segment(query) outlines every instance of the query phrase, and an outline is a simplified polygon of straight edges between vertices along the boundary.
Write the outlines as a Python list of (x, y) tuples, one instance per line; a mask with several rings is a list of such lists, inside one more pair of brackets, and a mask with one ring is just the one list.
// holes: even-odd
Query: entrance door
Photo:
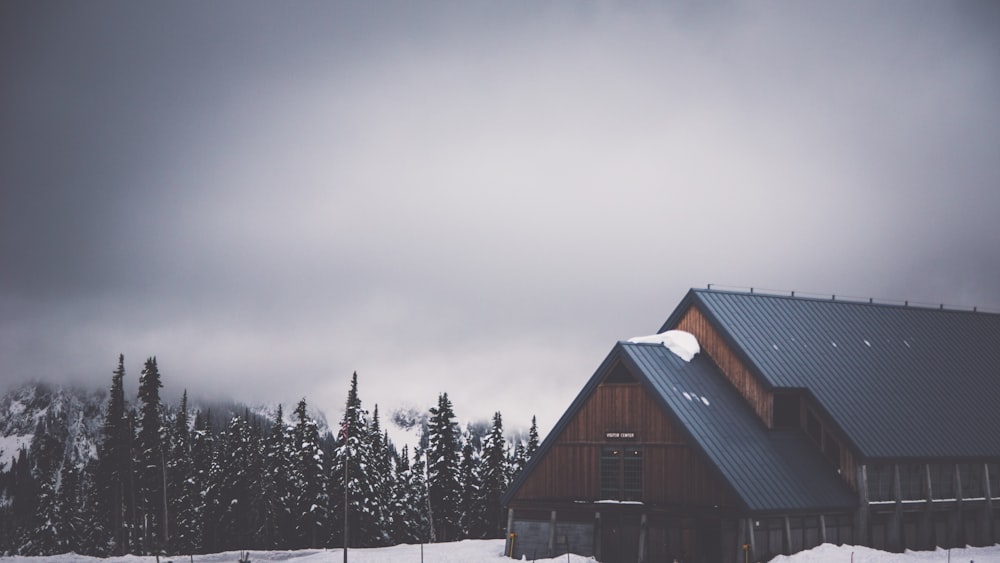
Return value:
[(640, 515), (602, 515), (602, 523), (601, 538), (602, 552), (601, 562), (606, 563), (634, 563), (638, 560), (639, 552), (640, 526)]

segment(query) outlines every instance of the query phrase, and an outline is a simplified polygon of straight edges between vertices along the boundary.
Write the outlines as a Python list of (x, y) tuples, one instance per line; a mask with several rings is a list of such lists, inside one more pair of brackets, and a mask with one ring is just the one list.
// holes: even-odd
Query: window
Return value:
[(983, 483), (984, 477), (983, 472), (984, 464), (980, 463), (974, 463), (972, 464), (960, 464), (959, 467), (963, 499), (983, 498), (985, 493)]
[(902, 500), (908, 500), (912, 501), (921, 500), (925, 500), (927, 497), (925, 490), (926, 474), (926, 466), (922, 464), (909, 463), (900, 465), (899, 469), (901, 496)]
[(868, 498), (869, 502), (876, 502), (895, 501), (895, 496), (892, 489), (893, 481), (893, 465), (868, 465), (866, 471), (866, 476), (868, 487)]
[(642, 451), (637, 448), (606, 447), (602, 449), (600, 472), (600, 493), (601, 499), (614, 500), (627, 500), (634, 501), (641, 500), (642, 486)]
[(933, 499), (938, 500), (948, 500), (957, 498), (954, 486), (954, 478), (955, 466), (950, 464), (932, 464), (929, 466), (931, 477), (931, 488)]
[(773, 427), (777, 429), (795, 429), (800, 427), (800, 415), (799, 398), (796, 394), (780, 393), (776, 393), (773, 397)]

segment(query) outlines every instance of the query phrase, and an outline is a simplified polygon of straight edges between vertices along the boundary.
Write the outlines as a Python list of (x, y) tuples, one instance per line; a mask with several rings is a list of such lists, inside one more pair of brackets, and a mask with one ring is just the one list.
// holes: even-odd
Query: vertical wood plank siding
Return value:
[(772, 411), (772, 394), (765, 389), (736, 356), (697, 308), (691, 306), (681, 319), (676, 328), (689, 332), (696, 336), (703, 353), (708, 355), (749, 404), (768, 428), (773, 428)]
[[(517, 492), (516, 501), (552, 499), (589, 501), (599, 500), (599, 476), (601, 448), (610, 445), (642, 447), (643, 455), (643, 501), (648, 504), (725, 505), (736, 504), (729, 497), (727, 491), (698, 453), (686, 444), (681, 433), (646, 390), (640, 384), (601, 384), (584, 404)], [(608, 442), (605, 437), (606, 431), (631, 431), (637, 433), (634, 441)]]

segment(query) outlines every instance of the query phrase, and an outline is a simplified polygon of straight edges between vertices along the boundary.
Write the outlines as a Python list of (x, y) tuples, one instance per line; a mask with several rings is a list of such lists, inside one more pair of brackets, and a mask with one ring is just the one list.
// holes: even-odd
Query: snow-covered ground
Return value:
[[(919, 552), (889, 553), (862, 547), (824, 545), (789, 556), (778, 556), (771, 563), (939, 563), (1000, 563), (1000, 546)], [(504, 540), (467, 540), (459, 542), (424, 545), (401, 545), (393, 547), (349, 550), (348, 561), (355, 563), (415, 563), (423, 561), (430, 563), (500, 563), (506, 559), (502, 555)], [(251, 562), (332, 563), (343, 561), (343, 551), (332, 550), (315, 550), (248, 552)], [(156, 560), (152, 557), (129, 556), (101, 559), (73, 554), (43, 557), (0, 557), (4, 561), (23, 561), (27, 563), (93, 563), (98, 561), (110, 563), (148, 563)], [(200, 563), (237, 563), (241, 552), (226, 552), (211, 555), (160, 557), (160, 563), (194, 561)], [(592, 558), (563, 555), (555, 558), (534, 560), (540, 563), (574, 563), (593, 562)]]

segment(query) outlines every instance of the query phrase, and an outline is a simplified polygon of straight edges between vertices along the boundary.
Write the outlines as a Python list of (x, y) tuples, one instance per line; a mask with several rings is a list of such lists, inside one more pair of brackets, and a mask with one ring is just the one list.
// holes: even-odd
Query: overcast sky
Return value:
[(447, 391), (461, 419), (486, 418), (499, 409), (509, 426), (526, 426), (535, 413), (544, 432), (551, 427), (617, 340), (656, 331), (688, 289), (712, 283), (1000, 309), (1000, 5), (995, 2), (698, 2), (63, 2), (0, 2), (0, 379), (9, 384), (32, 379), (69, 380), (107, 387), (119, 353), (124, 353), (132, 393), (146, 356), (156, 355), (169, 401), (190, 393), (290, 404), (300, 398), (338, 418), (354, 370), (366, 407), (430, 406)]

